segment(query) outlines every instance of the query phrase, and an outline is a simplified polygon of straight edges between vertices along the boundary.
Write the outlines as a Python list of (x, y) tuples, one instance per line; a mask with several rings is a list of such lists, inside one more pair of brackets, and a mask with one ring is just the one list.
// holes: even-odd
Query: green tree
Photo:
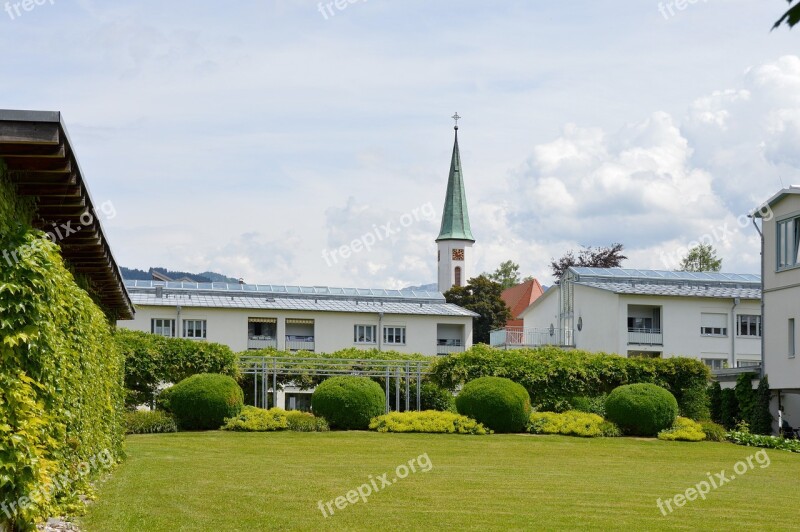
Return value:
[(721, 404), (722, 408), (721, 419), (721, 423), (726, 429), (731, 430), (735, 427), (737, 421), (741, 419), (741, 416), (735, 390), (732, 388), (727, 388), (722, 390), (722, 399)]
[(711, 244), (699, 244), (689, 250), (687, 254), (682, 260), (678, 271), (699, 272), (720, 272), (722, 265), (722, 259), (717, 257), (716, 251)]
[[(795, 3), (795, 5), (791, 6), (783, 15), (780, 19), (776, 21), (772, 28), (773, 30), (779, 27), (785, 22), (790, 28), (796, 25), (800, 20), (800, 3)], [(792, 4), (796, 0), (787, 0), (787, 3)]]
[(477, 313), (479, 317), (473, 319), (473, 343), (489, 343), (491, 330), (502, 328), (511, 317), (511, 313), (501, 296), (503, 288), (500, 284), (489, 279), (484, 275), (469, 279), (466, 286), (452, 288), (444, 294), (446, 301)]
[(500, 284), (503, 289), (511, 288), (521, 282), (521, 277), (519, 271), (520, 266), (511, 260), (507, 260), (501, 264), (493, 273), (483, 273), (489, 279)]
[(757, 389), (755, 393), (755, 404), (751, 414), (752, 418), (750, 422), (751, 432), (755, 434), (772, 435), (772, 424), (773, 420), (770, 409), (771, 394), (767, 377), (765, 376), (760, 381)]
[(708, 389), (707, 393), (708, 393), (711, 418), (715, 423), (722, 424), (722, 390), (719, 382), (715, 381)]
[(585, 246), (577, 253), (577, 257), (572, 249), (559, 259), (552, 259), (550, 266), (554, 277), (560, 279), (570, 266), (587, 267), (612, 268), (621, 266), (622, 261), (628, 258), (621, 254), (624, 248), (623, 244), (615, 243), (610, 246), (593, 248), (589, 246)]
[(757, 376), (752, 373), (746, 373), (738, 376), (736, 385), (734, 389), (740, 412), (740, 420), (746, 421), (752, 428), (753, 416), (756, 409), (756, 393), (752, 385), (752, 380)]

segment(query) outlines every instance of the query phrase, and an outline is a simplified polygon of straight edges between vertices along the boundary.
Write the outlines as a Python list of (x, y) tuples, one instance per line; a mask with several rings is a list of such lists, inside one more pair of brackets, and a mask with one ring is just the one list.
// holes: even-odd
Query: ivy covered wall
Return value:
[(3, 168), (0, 160), (0, 530), (4, 524), (15, 530), (29, 530), (38, 519), (58, 514), (58, 508), (76, 502), (79, 494), (87, 493), (89, 480), (113, 463), (122, 454), (123, 363), (112, 337), (111, 326), (106, 316), (78, 284), (65, 266), (57, 246), (30, 225), (32, 206), (18, 198), (13, 187), (3, 176)]

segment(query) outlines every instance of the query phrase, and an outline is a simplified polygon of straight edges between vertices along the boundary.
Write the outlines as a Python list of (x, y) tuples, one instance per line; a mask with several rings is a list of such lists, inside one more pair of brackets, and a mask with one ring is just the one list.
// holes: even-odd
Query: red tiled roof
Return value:
[(501, 296), (505, 303), (511, 310), (512, 318), (506, 322), (506, 326), (523, 326), (523, 320), (517, 317), (539, 297), (544, 293), (541, 284), (535, 279), (533, 279), (507, 289), (502, 292)]

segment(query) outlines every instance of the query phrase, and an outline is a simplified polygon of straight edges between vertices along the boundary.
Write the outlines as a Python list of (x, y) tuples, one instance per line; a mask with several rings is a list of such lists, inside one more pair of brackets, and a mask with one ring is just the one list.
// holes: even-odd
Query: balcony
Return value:
[(517, 327), (506, 327), (506, 328), (493, 331), (490, 332), (490, 345), (494, 347), (514, 348), (529, 347), (535, 347), (548, 345), (563, 346), (574, 346), (572, 331), (567, 329), (559, 329), (552, 327), (548, 329), (544, 329)]
[(455, 353), (460, 353), (466, 351), (460, 340), (445, 340), (439, 339), (437, 345), (437, 355), (447, 355)]
[(269, 336), (250, 336), (248, 339), (248, 349), (253, 350), (272, 348), (277, 349), (277, 338)]
[(286, 338), (286, 345), (285, 349), (288, 351), (305, 351), (314, 352), (315, 348), (315, 340), (314, 336), (287, 335)]
[(659, 346), (663, 345), (663, 334), (661, 329), (649, 328), (628, 328), (628, 345), (648, 345), (653, 346), (657, 345)]

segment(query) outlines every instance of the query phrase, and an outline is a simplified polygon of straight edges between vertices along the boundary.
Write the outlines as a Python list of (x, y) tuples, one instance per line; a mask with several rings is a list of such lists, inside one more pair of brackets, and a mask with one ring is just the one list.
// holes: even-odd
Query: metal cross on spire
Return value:
[(455, 129), (458, 130), (458, 120), (462, 118), (463, 117), (459, 116), (457, 112), (450, 118), (453, 118), (455, 122)]

